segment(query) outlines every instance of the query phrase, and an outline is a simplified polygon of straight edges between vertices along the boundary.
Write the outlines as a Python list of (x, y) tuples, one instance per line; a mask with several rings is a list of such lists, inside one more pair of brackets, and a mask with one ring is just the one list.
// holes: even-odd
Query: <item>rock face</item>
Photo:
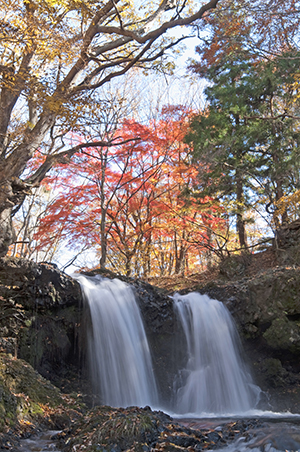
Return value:
[(68, 381), (78, 379), (80, 352), (79, 348), (81, 328), (82, 298), (79, 284), (67, 275), (59, 272), (55, 266), (46, 263), (38, 264), (30, 261), (5, 258), (0, 258), (0, 305), (2, 315), (0, 321), (0, 346), (2, 350), (24, 359), (29, 363), (45, 377), (61, 387), (65, 386)]
[(157, 380), (159, 395), (159, 399), (162, 407), (169, 410), (173, 395), (174, 377), (180, 368), (183, 368), (186, 363), (187, 358), (186, 353), (186, 341), (182, 326), (174, 312), (172, 299), (159, 291), (149, 284), (136, 280), (133, 284), (143, 319), (147, 336), (151, 349), (153, 358), (154, 372)]
[(27, 309), (35, 309), (42, 308), (47, 309), (64, 308), (70, 306), (77, 305), (81, 297), (81, 292), (78, 283), (67, 275), (59, 271), (55, 264), (43, 263), (36, 264), (32, 261), (24, 259), (0, 258), (0, 279), (1, 295), (4, 297), (10, 296), (15, 302), (22, 301), (22, 306)]

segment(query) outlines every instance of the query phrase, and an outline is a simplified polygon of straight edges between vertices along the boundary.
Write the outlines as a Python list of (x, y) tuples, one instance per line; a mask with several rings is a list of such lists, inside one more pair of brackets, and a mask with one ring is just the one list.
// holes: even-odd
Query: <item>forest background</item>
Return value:
[[(56, 262), (64, 268), (99, 266), (131, 276), (160, 276), (192, 273), (212, 267), (218, 260), (232, 253), (253, 253), (269, 245), (280, 228), (299, 217), (300, 182), (299, 129), (299, 24), (300, 2), (289, 0), (252, 1), (222, 0), (199, 4), (188, 1), (164, 1), (159, 3), (101, 2), (52, 0), (36, 1), (1, 0), (0, 61), (1, 78), (0, 119), (0, 254)], [(187, 62), (186, 73), (178, 72), (180, 57), (191, 36), (197, 37), (196, 55)], [(168, 91), (175, 84), (175, 91)]]

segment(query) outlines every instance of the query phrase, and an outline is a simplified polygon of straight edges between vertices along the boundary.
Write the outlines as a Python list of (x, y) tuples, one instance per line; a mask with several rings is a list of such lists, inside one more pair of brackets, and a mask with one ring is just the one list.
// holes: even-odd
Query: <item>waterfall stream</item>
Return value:
[(180, 372), (181, 380), (177, 395), (175, 411), (180, 413), (211, 414), (217, 414), (242, 413), (254, 408), (258, 400), (260, 389), (254, 385), (241, 356), (241, 344), (234, 324), (230, 314), (224, 304), (207, 296), (195, 292), (183, 296), (175, 295), (174, 302), (185, 333), (187, 344), (187, 364), (185, 369)]
[[(178, 375), (172, 376), (177, 385), (174, 412), (180, 414), (192, 413), (198, 416), (212, 413), (219, 415), (245, 412), (255, 407), (260, 389), (254, 385), (241, 357), (239, 338), (229, 312), (222, 303), (196, 293), (192, 293), (184, 296), (176, 295), (174, 299), (174, 305), (183, 327), (187, 344), (187, 361), (185, 369), (178, 370)], [(125, 407), (131, 405), (146, 406), (159, 406), (155, 378), (153, 372), (150, 352), (140, 312), (131, 287), (118, 279), (112, 280), (99, 277), (87, 277), (79, 276), (78, 279), (89, 305), (93, 330), (89, 334), (89, 350), (92, 374), (96, 389), (101, 395), (101, 403), (113, 406)]]
[(78, 278), (89, 305), (92, 323), (92, 329), (89, 340), (89, 350), (92, 376), (96, 390), (101, 393), (101, 403), (116, 407), (157, 405), (157, 393), (155, 380), (153, 372), (150, 352), (140, 312), (133, 293), (129, 285), (117, 279), (111, 280), (99, 277), (86, 277), (80, 276)]

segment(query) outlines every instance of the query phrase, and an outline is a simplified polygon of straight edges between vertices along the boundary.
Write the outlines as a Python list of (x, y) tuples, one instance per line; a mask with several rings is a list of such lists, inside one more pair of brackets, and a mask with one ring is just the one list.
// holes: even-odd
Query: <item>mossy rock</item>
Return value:
[(267, 358), (260, 364), (261, 370), (265, 378), (265, 381), (272, 387), (282, 387), (286, 386), (286, 382), (288, 375), (287, 370), (283, 368), (281, 361), (279, 359), (271, 358)]
[(289, 320), (285, 317), (281, 318), (278, 318), (274, 320), (269, 328), (265, 332), (263, 335), (264, 338), (272, 349), (280, 351), (287, 351), (296, 354), (300, 352), (300, 329), (297, 323)]
[(284, 274), (273, 280), (273, 285), (272, 298), (275, 302), (278, 312), (284, 312), (288, 315), (300, 315), (300, 300), (299, 296), (300, 290), (300, 283), (299, 274), (295, 272), (291, 271), (286, 271)]
[(225, 444), (226, 440), (223, 439), (223, 432), (226, 439), (232, 437), (231, 425), (241, 433), (247, 428), (246, 423), (240, 430), (237, 422), (232, 423), (220, 433), (209, 429), (194, 429), (176, 422), (168, 415), (160, 411), (153, 411), (148, 407), (143, 408), (131, 407), (125, 409), (102, 406), (86, 412), (84, 416), (69, 429), (61, 434), (62, 443), (60, 448), (66, 452), (76, 451), (81, 452), (149, 452), (153, 451), (168, 452), (174, 452), (190, 450), (197, 451), (219, 447)]
[(76, 416), (78, 409), (74, 401), (63, 396), (58, 389), (40, 375), (29, 364), (22, 360), (14, 358), (10, 355), (0, 354), (0, 432), (4, 432), (13, 427), (30, 424), (34, 428), (39, 426), (56, 427), (64, 427), (70, 423), (70, 416)]
[(247, 253), (245, 253), (238, 255), (234, 255), (227, 257), (220, 262), (219, 267), (220, 276), (224, 276), (229, 279), (234, 279), (234, 278), (243, 276), (251, 263), (251, 255)]

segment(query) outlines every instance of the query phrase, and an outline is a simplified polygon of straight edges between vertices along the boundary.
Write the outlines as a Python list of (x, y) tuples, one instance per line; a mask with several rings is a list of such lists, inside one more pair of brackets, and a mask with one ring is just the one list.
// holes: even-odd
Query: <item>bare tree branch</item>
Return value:
[(101, 147), (109, 147), (123, 145), (127, 143), (140, 140), (140, 138), (134, 138), (121, 141), (112, 140), (107, 142), (105, 141), (96, 141), (84, 143), (81, 143), (69, 149), (56, 154), (48, 155), (44, 163), (40, 166), (36, 172), (25, 180), (25, 183), (31, 186), (35, 186), (39, 185), (49, 170), (56, 164), (65, 164), (69, 162), (73, 155), (86, 148)]

